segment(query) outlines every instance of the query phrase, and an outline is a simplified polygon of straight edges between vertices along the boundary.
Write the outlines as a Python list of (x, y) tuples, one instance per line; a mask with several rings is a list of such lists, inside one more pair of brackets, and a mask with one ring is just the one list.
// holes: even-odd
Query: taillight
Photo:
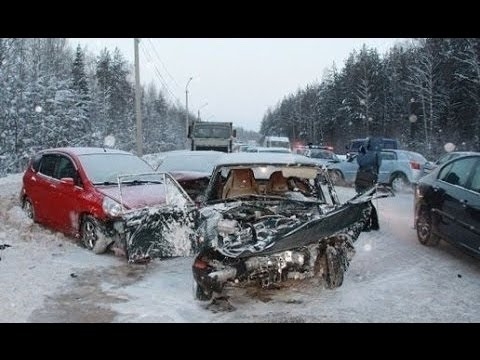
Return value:
[(419, 170), (421, 169), (421, 167), (420, 163), (418, 163), (414, 161), (410, 161), (410, 165), (412, 169)]

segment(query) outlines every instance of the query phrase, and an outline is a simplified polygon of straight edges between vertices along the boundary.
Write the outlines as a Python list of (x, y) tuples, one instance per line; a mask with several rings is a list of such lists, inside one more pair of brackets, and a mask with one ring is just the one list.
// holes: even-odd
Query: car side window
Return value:
[(439, 175), (439, 179), (451, 184), (460, 186), (465, 187), (472, 170), (472, 168), (477, 159), (475, 158), (468, 158), (455, 161), (443, 169), (442, 170)]
[(32, 159), (32, 167), (35, 172), (37, 172), (39, 171), (40, 163), (41, 163), (42, 155), (36, 154)]
[(382, 161), (383, 160), (395, 160), (396, 156), (395, 158), (395, 153), (391, 152), (381, 152)]
[(54, 177), (58, 179), (65, 178), (72, 178), (74, 179), (76, 184), (77, 184), (78, 180), (77, 172), (71, 160), (68, 158), (64, 156), (59, 156), (57, 161), (57, 165), (55, 170)]
[(473, 168), (473, 170), (472, 168), (473, 174), (469, 188), (474, 191), (478, 193), (480, 193), (480, 161), (477, 161), (477, 162)]
[(54, 177), (55, 166), (56, 164), (57, 155), (51, 154), (46, 154), (42, 156), (39, 167), (39, 172), (47, 176)]

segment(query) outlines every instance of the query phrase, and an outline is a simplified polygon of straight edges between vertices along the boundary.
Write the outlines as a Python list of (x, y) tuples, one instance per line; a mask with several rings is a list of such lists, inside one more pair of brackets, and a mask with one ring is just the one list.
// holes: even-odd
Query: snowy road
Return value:
[[(34, 224), (24, 216), (17, 202), (21, 176), (15, 175), (0, 179), (0, 244), (11, 245), (0, 251), (0, 322), (254, 322), (376, 322), (480, 322), (480, 262), (443, 242), (436, 248), (423, 247), (417, 240), (413, 226), (413, 194), (403, 194), (377, 201), (381, 230), (361, 234), (356, 244), (356, 252), (342, 286), (334, 290), (327, 290), (313, 280), (297, 283), (284, 289), (255, 291), (251, 289), (235, 288), (229, 291), (234, 312), (214, 312), (205, 308), (205, 304), (193, 300), (191, 268), (192, 258), (178, 258), (161, 261), (157, 260), (148, 265), (128, 265), (124, 259), (108, 255), (96, 255), (76, 245), (72, 240)], [(354, 194), (351, 188), (339, 188), (339, 194), (344, 199)]]

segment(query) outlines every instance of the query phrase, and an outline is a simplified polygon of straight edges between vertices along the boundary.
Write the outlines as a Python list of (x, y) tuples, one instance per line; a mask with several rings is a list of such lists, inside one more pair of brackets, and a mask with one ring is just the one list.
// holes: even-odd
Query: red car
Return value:
[[(196, 206), (175, 179), (168, 174), (156, 172), (143, 160), (130, 152), (103, 148), (77, 148), (72, 147), (42, 150), (31, 159), (23, 178), (20, 200), (23, 208), (33, 220), (50, 228), (80, 239), (82, 244), (97, 253), (105, 252), (108, 248), (124, 253), (131, 262), (142, 258), (174, 256), (175, 252), (188, 251), (184, 243), (178, 247), (167, 234), (173, 222), (185, 224), (191, 218), (190, 210)], [(147, 214), (157, 221), (146, 224), (142, 220), (142, 214)], [(152, 212), (159, 215), (153, 217)]]

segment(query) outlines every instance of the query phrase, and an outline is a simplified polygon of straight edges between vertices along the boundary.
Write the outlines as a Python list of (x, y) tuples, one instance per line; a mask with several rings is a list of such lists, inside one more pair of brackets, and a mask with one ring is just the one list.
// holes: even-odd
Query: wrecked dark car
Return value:
[(304, 156), (289, 154), (234, 153), (226, 155), (218, 161), (211, 177), (199, 213), (199, 223), (197, 231), (198, 251), (192, 266), (196, 299), (203, 300), (221, 298), (226, 284), (250, 284), (266, 288), (275, 287), (285, 281), (319, 277), (328, 289), (340, 286), (354, 251), (354, 243), (365, 228), (371, 215), (371, 199), (376, 195), (374, 188), (341, 204), (325, 169), (320, 168), (316, 162)]

